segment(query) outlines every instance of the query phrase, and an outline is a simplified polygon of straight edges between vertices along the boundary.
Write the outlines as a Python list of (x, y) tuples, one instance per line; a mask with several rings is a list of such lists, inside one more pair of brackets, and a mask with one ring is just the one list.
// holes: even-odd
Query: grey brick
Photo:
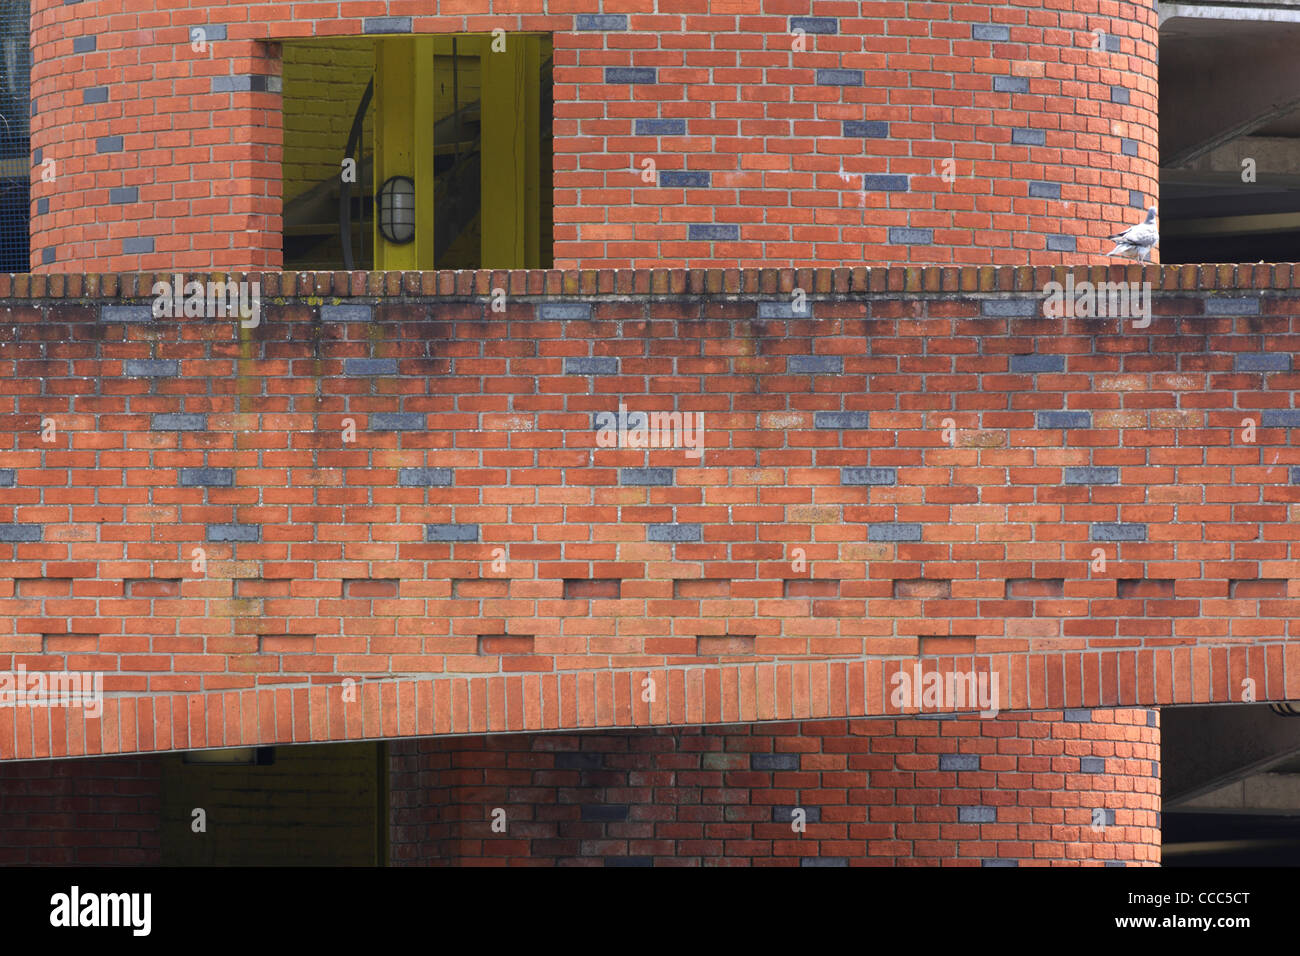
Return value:
[(1157, 721), (1158, 715), (1156, 710), (1150, 710), (1147, 714), (1147, 726), (1154, 727), (1157, 725)]
[(1135, 208), (1142, 209), (1146, 208), (1145, 196), (1141, 191), (1135, 190), (1130, 190), (1129, 205)]
[(154, 240), (151, 236), (146, 238), (138, 237), (136, 238), (127, 238), (123, 239), (123, 254), (144, 254), (154, 252)]
[(1081, 467), (1068, 467), (1064, 469), (1063, 483), (1067, 485), (1111, 485), (1118, 484), (1120, 479), (1119, 467), (1079, 466)]
[(907, 523), (890, 522), (886, 523), (873, 523), (868, 526), (868, 541), (897, 542), (913, 542), (922, 540), (922, 525), (918, 523)]
[(1062, 373), (1065, 369), (1065, 356), (1057, 354), (1031, 354), (1029, 355), (1011, 355), (1009, 365), (1010, 371), (1014, 373)]
[(625, 804), (600, 804), (590, 805), (581, 806), (581, 819), (585, 821), (604, 822), (621, 822), (627, 820), (629, 813), (629, 806)]
[(207, 529), (207, 540), (214, 542), (255, 542), (259, 540), (260, 527), (256, 525), (246, 525), (234, 523), (227, 524), (208, 524)]
[(1266, 353), (1237, 353), (1235, 357), (1235, 371), (1290, 371), (1292, 364), (1292, 356), (1286, 352)]
[(575, 29), (581, 31), (619, 31), (628, 29), (628, 18), (626, 14), (579, 14), (575, 21)]
[(833, 867), (834, 868), (844, 868), (849, 866), (849, 861), (847, 857), (840, 857), (819, 856), (815, 857), (802, 857), (800, 860), (800, 867), (815, 868)]
[(843, 122), (842, 135), (847, 138), (889, 138), (889, 122), (879, 121), (847, 120)]
[(1048, 251), (1065, 252), (1076, 252), (1076, 237), (1065, 235), (1048, 235), (1046, 243)]
[(988, 858), (981, 859), (981, 866), (991, 868), (1018, 868), (1019, 864), (1019, 860)]
[(15, 487), (16, 483), (16, 470), (11, 468), (0, 468), (0, 487)]
[(890, 227), (888, 233), (888, 239), (891, 244), (900, 245), (927, 245), (933, 243), (933, 229), (926, 228)]
[(107, 86), (100, 86), (98, 87), (90, 87), (83, 90), (83, 104), (91, 104), (106, 103), (108, 100), (108, 90)]
[(788, 372), (792, 374), (840, 374), (843, 370), (843, 356), (792, 356), (788, 358), (787, 367)]
[(751, 769), (757, 771), (798, 771), (801, 766), (801, 759), (799, 753), (788, 753), (766, 754), (752, 753), (751, 758)]
[(540, 304), (537, 309), (537, 315), (538, 319), (559, 320), (588, 320), (592, 318), (592, 304), (588, 302), (546, 302)]
[(1143, 523), (1093, 523), (1091, 527), (1091, 541), (1147, 541), (1147, 525)]
[(148, 322), (153, 320), (152, 310), (150, 306), (128, 306), (106, 305), (101, 307), (101, 321), (115, 323), (129, 323)]
[(1082, 757), (1080, 760), (1080, 773), (1097, 774), (1105, 772), (1105, 762), (1104, 758), (1098, 757)]
[(1113, 809), (1103, 809), (1103, 821), (1105, 826), (1112, 826), (1116, 824), (1116, 811)]
[(996, 76), (994, 79), (994, 92), (1025, 93), (1029, 92), (1029, 83), (1027, 77), (1009, 76)]
[(821, 807), (816, 807), (773, 806), (772, 811), (772, 821), (778, 823), (784, 823), (788, 824), (794, 822), (794, 809), (802, 809), (805, 813), (805, 822), (810, 823), (820, 822)]
[(49, 199), (45, 197), (37, 198), (36, 206), (37, 210), (37, 215), (46, 215), (49, 211)]
[(984, 299), (981, 304), (981, 314), (986, 317), (1032, 317), (1038, 315), (1040, 307), (1040, 300), (1025, 298)]
[(159, 431), (203, 431), (207, 429), (207, 415), (194, 413), (157, 413), (152, 416), (151, 429)]
[(1254, 296), (1246, 297), (1240, 297), (1210, 298), (1206, 300), (1206, 313), (1212, 315), (1255, 315), (1260, 313), (1260, 299)]
[(1099, 47), (1106, 52), (1119, 53), (1121, 48), (1119, 35), (1104, 33), (1099, 36), (1100, 42)]
[(1039, 146), (1045, 145), (1046, 135), (1046, 130), (1022, 128), (1016, 128), (1012, 130), (1012, 144)]
[(1300, 466), (1291, 466), (1289, 472), (1289, 484), (1300, 484)]
[(42, 264), (50, 264), (56, 261), (56, 251), (55, 247), (48, 247), (43, 249), (42, 250)]
[(42, 163), (43, 153), (43, 148), (38, 148), (32, 151), (32, 159), (34, 165), (39, 165)]
[(653, 858), (649, 856), (628, 856), (626, 857), (605, 857), (603, 865), (608, 868), (653, 868)]
[(556, 752), (554, 766), (558, 769), (578, 769), (597, 770), (602, 768), (604, 764), (604, 754), (591, 752)]
[(412, 18), (408, 16), (383, 16), (381, 17), (368, 17), (363, 19), (363, 34), (403, 34), (412, 32)]
[(96, 153), (106, 153), (119, 152), (123, 150), (123, 137), (119, 135), (96, 138)]
[(646, 540), (653, 542), (698, 542), (702, 540), (702, 526), (697, 523), (671, 523), (669, 524), (651, 524), (647, 526)]
[(907, 192), (910, 188), (909, 177), (905, 175), (885, 174), (864, 174), (863, 178), (862, 187), (864, 191), (889, 192)]
[(1104, 863), (1104, 867), (1110, 867), (1125, 868), (1127, 864), (1125, 861), (1119, 860), (1106, 860)]
[(397, 359), (393, 358), (347, 358), (344, 362), (344, 375), (359, 375), (363, 376), (378, 375), (396, 375), (398, 370)]
[(0, 542), (6, 542), (15, 543), (41, 541), (43, 533), (43, 526), (38, 524), (0, 524)]
[(206, 486), (229, 487), (234, 486), (234, 470), (230, 468), (204, 467), (200, 468), (181, 468), (180, 473), (180, 487), (195, 487)]
[(959, 822), (966, 823), (996, 823), (996, 807), (972, 806), (959, 807)]
[(779, 300), (759, 301), (758, 306), (758, 319), (769, 318), (775, 319), (782, 318), (807, 318), (812, 317), (812, 303), (804, 299), (804, 311), (796, 311), (794, 300)]
[(797, 29), (801, 29), (808, 34), (830, 35), (839, 33), (839, 18), (803, 16), (791, 16), (789, 20), (789, 31), (792, 32)]
[(1037, 415), (1037, 427), (1047, 429), (1074, 429), (1091, 427), (1091, 411), (1039, 411)]
[(275, 92), (268, 83), (269, 78), (262, 74), (240, 74), (227, 76), (212, 76), (211, 87), (211, 93), (260, 92)]
[(738, 224), (697, 224), (688, 225), (688, 240), (693, 241), (734, 241), (740, 239), (740, 228)]
[(206, 24), (202, 28), (205, 32), (206, 40), (210, 42), (223, 41), (227, 39), (227, 24)]
[(1068, 722), (1090, 723), (1092, 720), (1092, 709), (1064, 709), (1063, 719)]
[(657, 68), (649, 67), (605, 67), (605, 84), (653, 84), (657, 82)]
[(975, 754), (945, 754), (940, 756), (939, 769), (951, 771), (978, 771), (980, 767), (980, 756)]
[(376, 412), (369, 415), (369, 429), (379, 431), (420, 430), (426, 428), (426, 414), (421, 412)]
[(698, 188), (711, 186), (711, 174), (706, 171), (680, 171), (666, 170), (659, 173), (659, 185), (664, 188)]
[(408, 467), (399, 469), (399, 486), (404, 487), (451, 486), (453, 482), (453, 470), (449, 468), (431, 467)]
[(126, 204), (138, 202), (138, 187), (114, 187), (109, 189), (109, 198), (110, 204)]
[(846, 429), (867, 429), (869, 425), (869, 413), (864, 411), (844, 412), (814, 412), (814, 428), (839, 430)]
[(1262, 411), (1261, 422), (1264, 427), (1281, 427), (1285, 428), (1300, 427), (1300, 409), (1270, 409)]
[(97, 44), (97, 36), (74, 37), (73, 50), (73, 54), (82, 54), (95, 51)]
[(172, 377), (180, 374), (179, 364), (178, 360), (142, 360), (128, 359), (123, 362), (123, 375), (130, 377)]
[(1111, 86), (1110, 91), (1110, 98), (1112, 103), (1123, 104), (1130, 104), (1130, 91), (1126, 88), (1122, 86)]
[(826, 86), (859, 87), (864, 86), (864, 72), (860, 70), (835, 68), (816, 69), (816, 85)]
[(1061, 187), (1059, 183), (1055, 183), (1040, 181), (1033, 181), (1029, 183), (1028, 195), (1033, 198), (1040, 198), (1056, 200), (1060, 199), (1061, 191)]
[(895, 468), (871, 467), (842, 467), (841, 472), (841, 485), (866, 485), (871, 486), (886, 485), (891, 486), (896, 484), (896, 472)]
[(319, 311), (323, 322), (370, 322), (372, 318), (372, 305), (322, 305)]
[(426, 525), (426, 542), (449, 542), (478, 541), (480, 530), (478, 524), (465, 524), (445, 523)]
[(638, 486), (671, 486), (674, 482), (674, 469), (663, 467), (653, 468), (621, 468), (619, 479), (621, 485)]
[(564, 370), (566, 374), (577, 375), (614, 375), (619, 373), (619, 361), (617, 357), (611, 356), (602, 356), (600, 357), (567, 357), (564, 361)]
[(996, 42), (1009, 42), (1009, 27), (1004, 25), (982, 24), (972, 25), (972, 39)]
[[(670, 118), (643, 118), (634, 120), (634, 134), (649, 136), (672, 135), (686, 135), (686, 120)], [(662, 184), (663, 171), (660, 175)]]

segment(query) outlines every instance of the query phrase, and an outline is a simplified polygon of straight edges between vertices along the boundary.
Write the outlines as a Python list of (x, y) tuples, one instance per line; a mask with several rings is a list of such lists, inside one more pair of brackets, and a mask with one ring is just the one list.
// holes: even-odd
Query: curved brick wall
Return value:
[[(628, 0), (615, 15), (543, 14), (543, 0), (522, 0), (490, 16), (488, 0), (311, 4), (310, 8), (229, 2), (171, 11), (129, 12), (123, 0), (38, 0), (33, 5), (33, 271), (273, 269), (281, 265), (281, 143), (279, 39), (408, 29), (418, 32), (521, 30), (555, 33), (555, 263), (557, 267), (842, 265), (863, 263), (1050, 264), (1079, 262), (1111, 248), (1104, 240), (1157, 194), (1156, 10), (1147, 0), (1050, 0), (1030, 6), (1008, 3), (920, 5), (822, 0)], [(657, 188), (640, 181), (641, 159), (652, 158), (663, 175)], [(189, 43), (194, 26), (208, 30), (209, 49), (196, 54)], [(54, 182), (40, 178), (44, 160), (54, 160)]]
[[(394, 864), (618, 866), (676, 865), (1159, 865), (1159, 731), (1154, 710), (1086, 710), (943, 720), (854, 720), (567, 735), (538, 734), (398, 742), (391, 746), (391, 854)], [(793, 807), (805, 810), (806, 829), (798, 834), (791, 825)], [(493, 832), (493, 810), (504, 810), (505, 832)]]

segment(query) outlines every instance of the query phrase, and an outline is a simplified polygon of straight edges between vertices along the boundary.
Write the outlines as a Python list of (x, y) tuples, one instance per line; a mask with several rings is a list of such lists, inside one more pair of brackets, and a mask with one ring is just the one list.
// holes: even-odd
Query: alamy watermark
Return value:
[(1150, 282), (1106, 282), (1094, 283), (1087, 281), (1076, 283), (1072, 274), (1068, 274), (1064, 285), (1055, 281), (1047, 283), (1043, 290), (1043, 315), (1048, 318), (1110, 318), (1133, 319), (1133, 328), (1143, 329), (1151, 325), (1152, 288)]
[(239, 317), (243, 328), (256, 328), (260, 323), (260, 283), (256, 281), (209, 281), (205, 284), (196, 280), (185, 283), (179, 274), (174, 277), (174, 282), (156, 281), (151, 290), (154, 296), (151, 314), (156, 318), (174, 318), (183, 317), (216, 318)]
[(0, 671), (0, 707), (86, 707), (86, 716), (93, 719), (101, 716), (103, 708), (103, 672), (38, 671), (29, 673), (21, 663), (16, 671)]
[(698, 460), (702, 458), (704, 439), (704, 412), (672, 412), (658, 411), (629, 413), (625, 404), (620, 403), (617, 415), (613, 412), (601, 412), (596, 415), (597, 445), (603, 448), (687, 448), (686, 456)]
[(947, 672), (930, 671), (923, 674), (921, 662), (915, 661), (911, 673), (901, 669), (890, 678), (894, 687), (890, 697), (891, 705), (898, 708), (912, 707), (924, 711), (953, 711), (979, 706), (981, 717), (996, 717), (999, 712), (999, 675), (996, 671), (988, 672), (963, 671)]

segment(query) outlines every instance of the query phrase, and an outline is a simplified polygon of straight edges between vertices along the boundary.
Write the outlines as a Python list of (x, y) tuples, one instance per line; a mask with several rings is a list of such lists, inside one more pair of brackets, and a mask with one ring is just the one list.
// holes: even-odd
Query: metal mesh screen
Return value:
[(30, 217), (29, 182), (31, 166), (30, 149), (30, 95), (29, 0), (0, 0), (0, 272), (29, 272), (29, 229)]

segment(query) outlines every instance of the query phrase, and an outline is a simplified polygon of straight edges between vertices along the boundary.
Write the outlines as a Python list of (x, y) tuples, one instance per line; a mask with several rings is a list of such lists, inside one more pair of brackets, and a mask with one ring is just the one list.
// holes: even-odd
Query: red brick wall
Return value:
[[(294, 5), (229, 2), (162, 10), (120, 0), (36, 0), (33, 4), (33, 271), (273, 269), (281, 265), (280, 39), (380, 32), (541, 31), (555, 34), (555, 263), (558, 267), (839, 265), (845, 263), (1057, 264), (1107, 252), (1105, 238), (1157, 198), (1156, 10), (1148, 0), (1047, 0), (1036, 4), (857, 2), (842, 0), (574, 0), (568, 4), (475, 0)], [(653, 159), (661, 178), (649, 186), (641, 178), (643, 159)], [(207, 30), (208, 47), (193, 51), (192, 29)]]
[(142, 756), (80, 760), (9, 762), (0, 765), (0, 865), (160, 865), (161, 765), (159, 757)]
[[(956, 719), (862, 720), (597, 733), (519, 735), (408, 741), (392, 745), (391, 855), (393, 864), (614, 866), (621, 865), (1157, 865), (1159, 861), (1159, 733), (1154, 710), (1095, 710)], [(794, 831), (791, 809), (804, 809), (805, 830)], [(494, 809), (504, 810), (505, 832), (493, 832)]]

